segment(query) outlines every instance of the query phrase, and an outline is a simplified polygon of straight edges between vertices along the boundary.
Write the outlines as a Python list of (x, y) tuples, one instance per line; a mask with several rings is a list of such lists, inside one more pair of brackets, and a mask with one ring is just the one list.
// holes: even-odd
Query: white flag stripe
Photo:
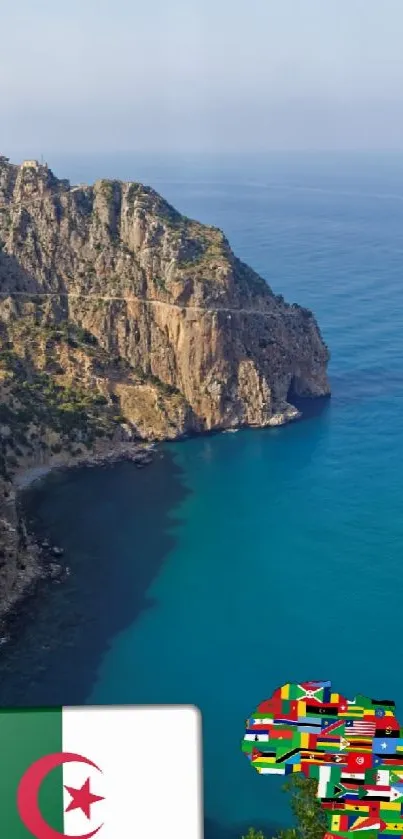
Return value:
[(318, 797), (322, 798), (326, 797), (327, 790), (327, 786), (331, 775), (331, 767), (327, 766), (321, 765), (319, 769)]
[(370, 736), (374, 736), (376, 729), (376, 724), (368, 721), (353, 721), (353, 723), (348, 726), (346, 724), (346, 735), (362, 734), (367, 734)]
[[(145, 707), (121, 707), (71, 708), (63, 709), (62, 724), (63, 751), (80, 755), (96, 764), (101, 772), (84, 764), (75, 762), (64, 764), (63, 784), (79, 790), (89, 777), (91, 793), (105, 798), (92, 804), (90, 820), (79, 808), (64, 813), (64, 833), (73, 836), (81, 836), (103, 825), (96, 835), (97, 839), (117, 839), (146, 836), (150, 839), (173, 836), (177, 839), (203, 839), (201, 721), (197, 708), (151, 706)], [(64, 808), (71, 804), (71, 795), (64, 788)]]

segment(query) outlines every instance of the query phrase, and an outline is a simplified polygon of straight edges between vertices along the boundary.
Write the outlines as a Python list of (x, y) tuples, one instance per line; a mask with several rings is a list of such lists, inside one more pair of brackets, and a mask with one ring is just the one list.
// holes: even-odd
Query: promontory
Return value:
[(312, 312), (298, 305), (286, 303), (263, 279), (234, 255), (224, 234), (215, 227), (205, 226), (180, 214), (154, 190), (139, 183), (101, 180), (90, 186), (74, 186), (34, 160), (16, 166), (0, 156), (0, 616), (15, 602), (37, 572), (35, 553), (16, 507), (13, 477), (20, 467), (49, 462), (67, 453), (73, 460), (101, 446), (106, 450), (120, 441), (176, 439), (188, 434), (248, 426), (280, 425), (298, 416), (290, 394), (317, 398), (329, 394), (327, 367), (329, 355)]

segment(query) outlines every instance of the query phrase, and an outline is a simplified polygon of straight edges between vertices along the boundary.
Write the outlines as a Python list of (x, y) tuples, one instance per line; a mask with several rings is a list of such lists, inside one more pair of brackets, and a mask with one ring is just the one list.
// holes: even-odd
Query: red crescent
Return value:
[(47, 823), (40, 812), (38, 805), (38, 797), (41, 784), (48, 773), (55, 768), (65, 763), (72, 762), (84, 763), (100, 771), (96, 764), (82, 756), (72, 753), (56, 753), (42, 757), (31, 765), (22, 777), (19, 784), (17, 794), (17, 805), (20, 817), (26, 828), (37, 839), (91, 839), (100, 829), (102, 825), (91, 832), (80, 836), (69, 836), (54, 829)]

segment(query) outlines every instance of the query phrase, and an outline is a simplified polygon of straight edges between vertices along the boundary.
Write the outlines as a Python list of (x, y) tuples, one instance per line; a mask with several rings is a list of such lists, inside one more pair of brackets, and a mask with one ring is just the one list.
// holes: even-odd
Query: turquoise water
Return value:
[[(277, 291), (314, 309), (332, 353), (333, 401), (319, 417), (279, 430), (246, 432), (196, 440), (171, 447), (191, 493), (175, 513), (181, 520), (173, 526), (178, 543), (151, 589), (157, 606), (116, 639), (104, 659), (90, 698), (98, 702), (124, 701), (194, 702), (202, 708), (204, 719), (207, 814), (223, 824), (267, 817), (282, 822), (286, 808), (275, 781), (256, 777), (236, 751), (245, 716), (282, 681), (329, 677), (340, 692), (390, 695), (403, 703), (403, 676), (399, 659), (403, 597), (402, 550), (403, 546), (402, 437), (403, 403), (402, 278), (403, 258), (403, 172), (401, 162), (322, 161), (304, 160), (262, 173), (240, 174), (232, 181), (225, 172), (204, 182), (165, 185), (164, 193), (185, 212), (224, 227), (236, 252), (265, 276)], [(131, 673), (137, 673), (135, 690)]]
[[(163, 559), (146, 590), (151, 606), (134, 615), (102, 645), (85, 699), (95, 703), (146, 702), (196, 703), (203, 711), (206, 816), (224, 830), (246, 823), (285, 823), (290, 816), (278, 780), (258, 777), (238, 751), (244, 720), (257, 703), (283, 682), (331, 678), (335, 689), (350, 696), (358, 691), (397, 699), (403, 719), (403, 674), (401, 665), (403, 509), (402, 474), (403, 444), (403, 300), (403, 160), (395, 158), (278, 157), (257, 161), (109, 161), (64, 161), (60, 174), (80, 180), (103, 173), (150, 182), (184, 213), (223, 228), (237, 254), (261, 273), (279, 293), (314, 310), (331, 351), (332, 400), (316, 416), (282, 429), (249, 431), (206, 437), (164, 447), (168, 458), (157, 468), (171, 471), (171, 456), (177, 468), (172, 484), (183, 489), (168, 499), (163, 521), (164, 538), (169, 537)], [(114, 562), (119, 568), (120, 554), (147, 562), (147, 536), (135, 501), (121, 521)], [(140, 476), (124, 469), (115, 473), (109, 504), (117, 509), (129, 486), (137, 486)], [(161, 515), (153, 516), (150, 502), (148, 526), (158, 530)], [(94, 499), (87, 494), (88, 516)]]

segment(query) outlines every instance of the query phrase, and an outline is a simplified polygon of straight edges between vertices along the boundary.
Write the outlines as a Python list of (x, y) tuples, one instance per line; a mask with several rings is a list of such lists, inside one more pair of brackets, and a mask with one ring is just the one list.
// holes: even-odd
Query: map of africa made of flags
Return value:
[(317, 781), (317, 795), (326, 814), (328, 831), (324, 838), (345, 837), (362, 831), (366, 839), (387, 836), (403, 839), (403, 734), (395, 714), (395, 702), (384, 699), (372, 699), (359, 694), (351, 701), (332, 690), (331, 682), (287, 683), (273, 692), (271, 698), (260, 703), (246, 723), (246, 729), (242, 742), (242, 750), (258, 773), (288, 775), (299, 773)]

